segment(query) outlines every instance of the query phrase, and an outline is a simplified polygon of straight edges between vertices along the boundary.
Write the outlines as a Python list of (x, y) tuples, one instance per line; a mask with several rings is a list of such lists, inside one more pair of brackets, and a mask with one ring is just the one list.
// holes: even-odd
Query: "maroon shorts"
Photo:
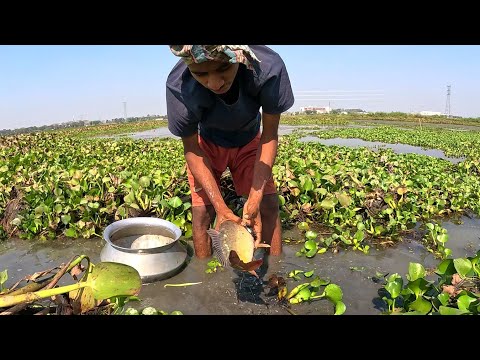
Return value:
[[(260, 131), (255, 138), (250, 142), (242, 147), (230, 148), (226, 148), (218, 146), (198, 136), (199, 145), (210, 161), (216, 182), (220, 187), (220, 177), (228, 166), (230, 170), (237, 195), (242, 196), (248, 196), (251, 188), (253, 177), (254, 165), (258, 148), (260, 141)], [(210, 200), (198, 181), (196, 181), (187, 165), (188, 180), (191, 190), (192, 202), (192, 206), (202, 206), (211, 204)], [(265, 186), (263, 195), (278, 193), (272, 177), (271, 176)]]

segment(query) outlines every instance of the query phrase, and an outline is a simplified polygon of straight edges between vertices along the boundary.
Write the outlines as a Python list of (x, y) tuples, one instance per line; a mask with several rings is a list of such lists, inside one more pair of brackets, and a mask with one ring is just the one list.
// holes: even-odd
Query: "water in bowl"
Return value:
[(124, 248), (139, 249), (147, 249), (159, 247), (167, 245), (175, 241), (174, 238), (168, 236), (152, 234), (137, 234), (123, 237), (116, 239), (115, 243), (116, 245)]

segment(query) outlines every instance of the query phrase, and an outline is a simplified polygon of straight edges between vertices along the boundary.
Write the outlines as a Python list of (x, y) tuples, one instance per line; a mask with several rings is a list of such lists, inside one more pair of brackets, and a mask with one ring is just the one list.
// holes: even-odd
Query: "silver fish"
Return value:
[[(229, 266), (236, 269), (249, 272), (258, 278), (258, 274), (254, 271), (259, 268), (263, 263), (263, 259), (253, 260), (255, 248), (255, 241), (251, 233), (244, 226), (240, 225), (233, 221), (227, 220), (220, 224), (219, 231), (212, 229), (206, 230), (212, 240), (212, 246), (214, 253), (222, 265), (226, 267)], [(259, 247), (270, 247), (266, 244), (260, 244)]]

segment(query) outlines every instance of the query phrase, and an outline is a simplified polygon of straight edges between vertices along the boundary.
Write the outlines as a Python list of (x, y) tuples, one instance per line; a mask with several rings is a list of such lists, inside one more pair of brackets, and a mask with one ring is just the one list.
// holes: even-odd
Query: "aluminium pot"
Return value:
[[(106, 227), (103, 234), (103, 238), (106, 243), (100, 254), (100, 258), (102, 262), (115, 262), (130, 265), (138, 271), (141, 277), (143, 284), (168, 278), (179, 272), (187, 259), (187, 251), (185, 247), (179, 240), (182, 231), (175, 225), (169, 221), (157, 218), (145, 217), (136, 217), (121, 220), (114, 222)], [(159, 235), (170, 238), (163, 245), (149, 248), (131, 248), (133, 242), (143, 235), (153, 236)]]

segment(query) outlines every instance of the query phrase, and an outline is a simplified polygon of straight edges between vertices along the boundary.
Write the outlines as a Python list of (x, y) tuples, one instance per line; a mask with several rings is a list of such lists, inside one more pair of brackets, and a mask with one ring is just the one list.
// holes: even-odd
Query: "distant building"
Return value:
[(306, 107), (300, 107), (300, 112), (303, 113), (311, 112), (319, 114), (325, 113), (329, 113), (331, 112), (331, 108), (328, 106), (324, 107), (320, 107), (308, 106)]
[(421, 111), (417, 114), (424, 116), (438, 116), (445, 115), (440, 112), (428, 111)]

